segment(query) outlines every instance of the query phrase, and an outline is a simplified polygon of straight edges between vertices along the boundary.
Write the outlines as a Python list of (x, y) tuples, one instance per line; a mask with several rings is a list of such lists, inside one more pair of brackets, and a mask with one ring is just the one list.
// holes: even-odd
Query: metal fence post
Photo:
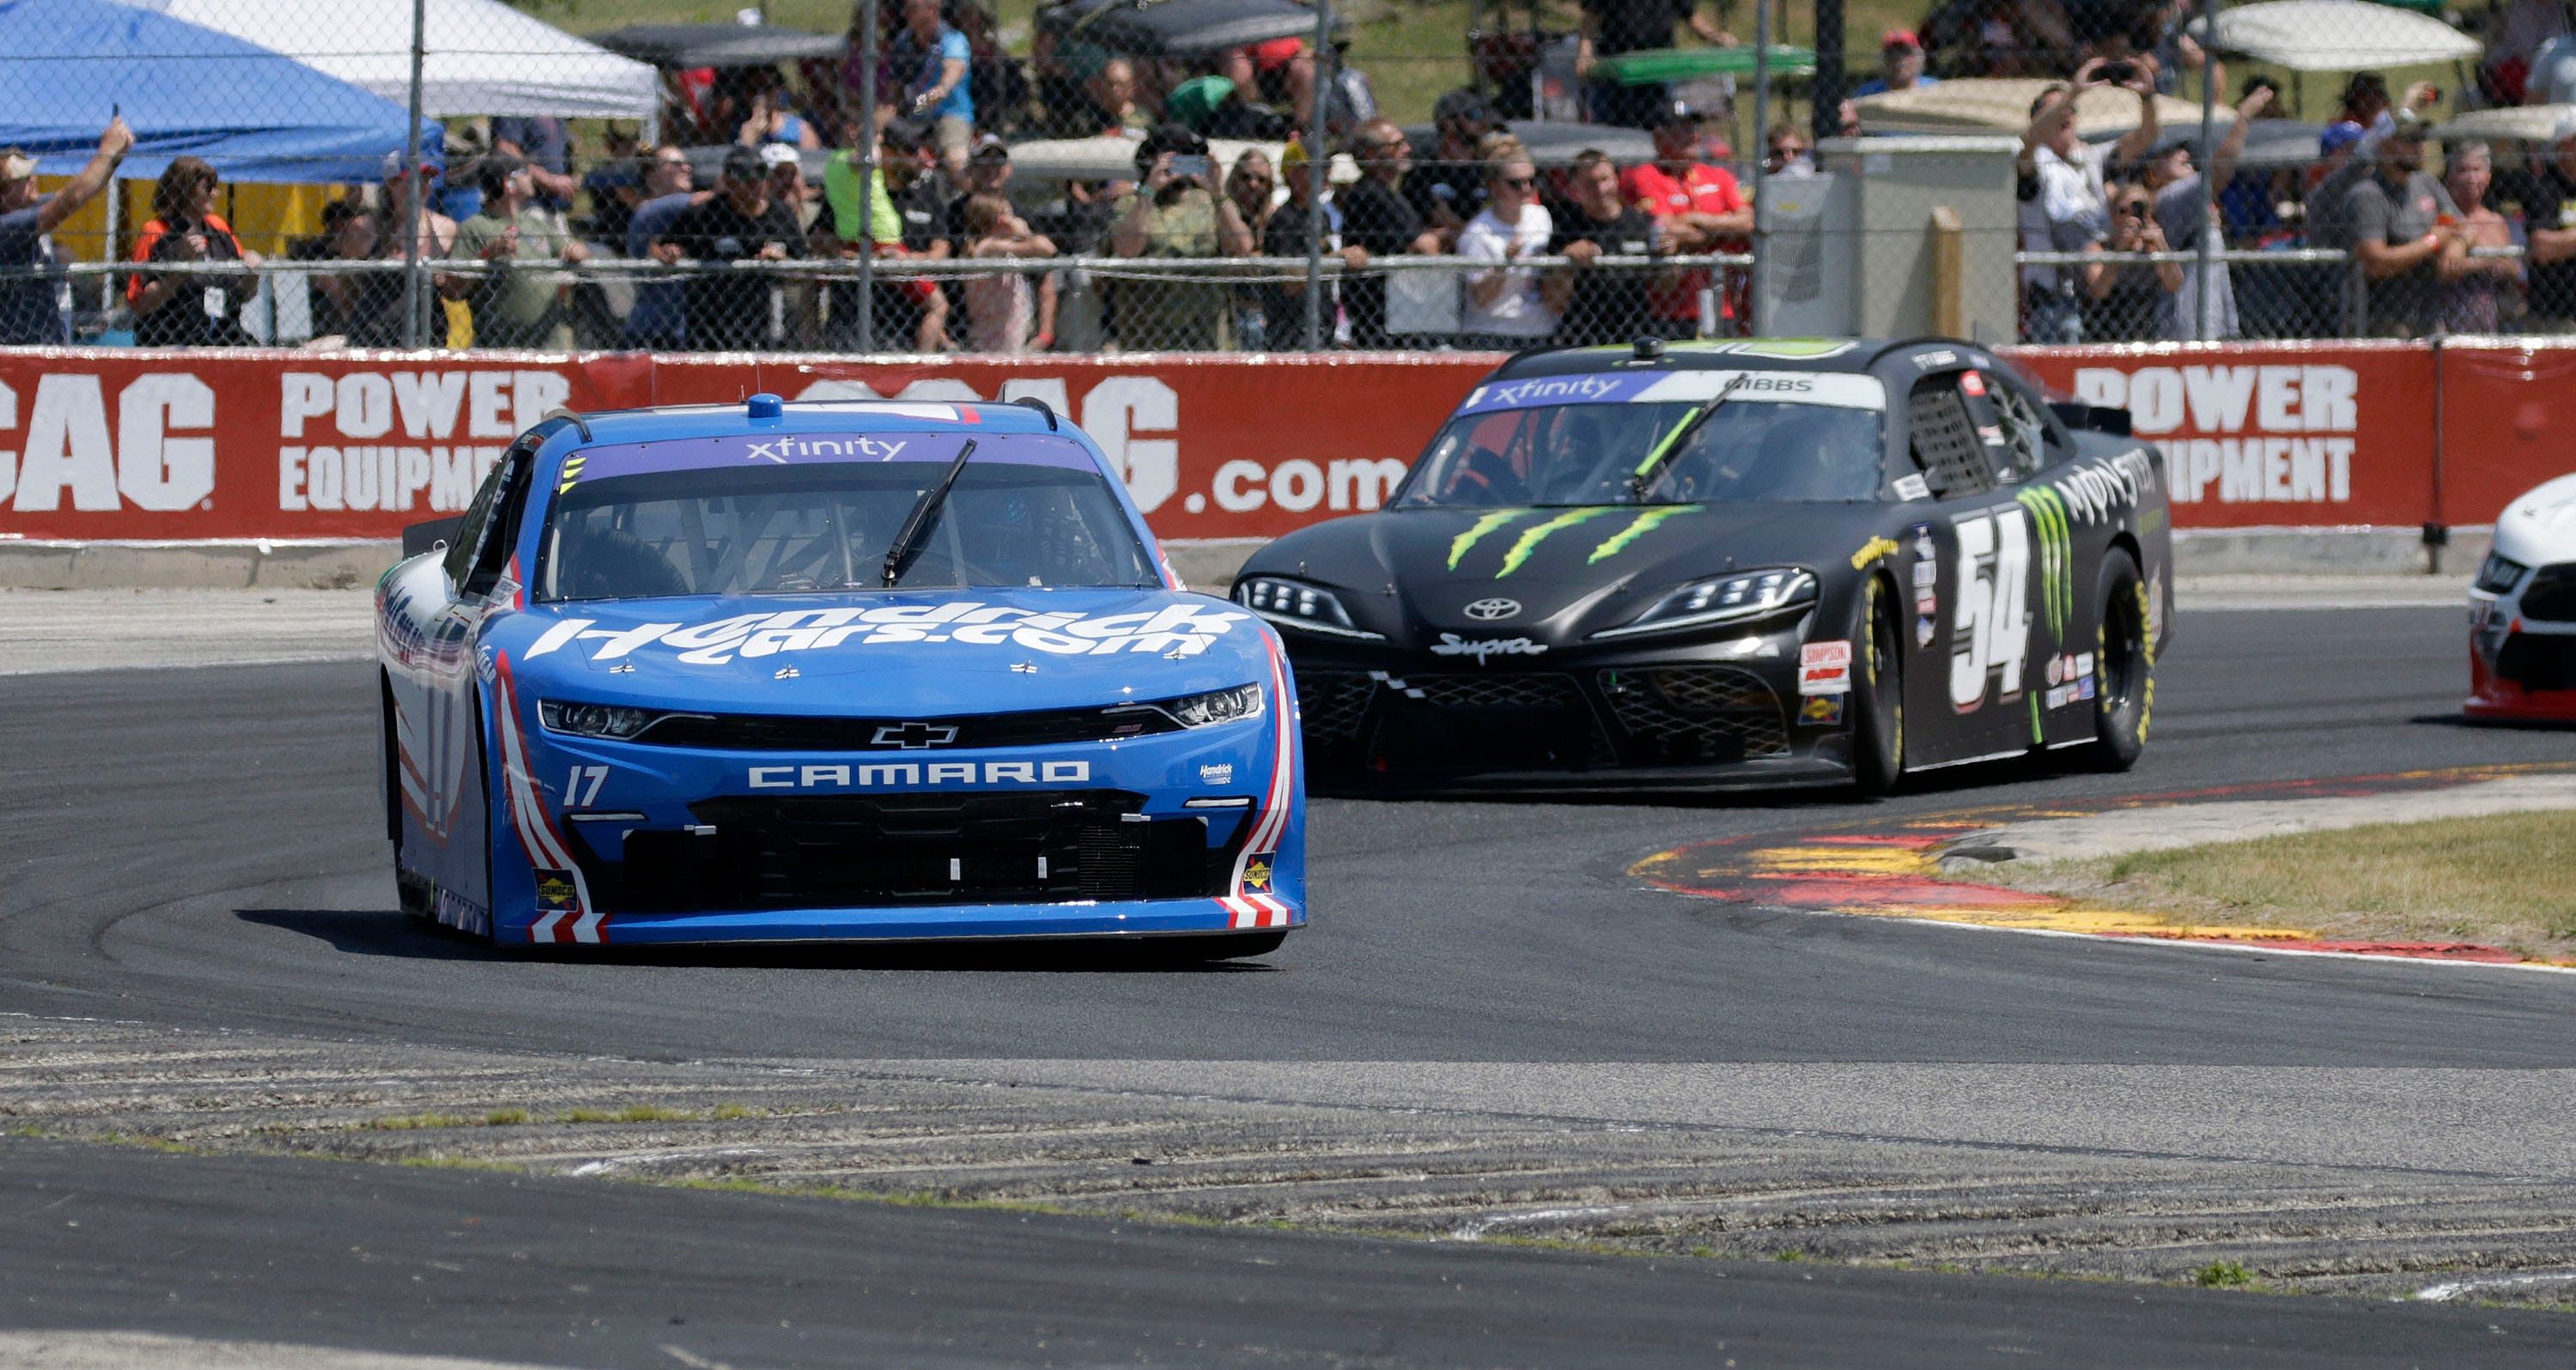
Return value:
[(1767, 189), (1767, 139), (1769, 128), (1769, 58), (1772, 0), (1756, 0), (1753, 126), (1752, 133), (1753, 226), (1749, 288), (1750, 307), (1749, 334), (1756, 337), (1766, 336), (1766, 301), (1769, 200)]
[[(1321, 260), (1327, 213), (1325, 197), (1330, 187), (1331, 152), (1327, 143), (1328, 113), (1335, 65), (1330, 55), (1331, 0), (1316, 0), (1315, 49), (1316, 75), (1311, 109), (1306, 174), (1309, 178), (1304, 303), (1304, 349), (1310, 352), (1322, 350), (1323, 320)], [(1256, 249), (1267, 248), (1256, 239)]]
[(425, 0), (414, 0), (412, 7), (412, 37), (408, 77), (406, 149), (399, 182), (405, 189), (404, 234), (404, 277), (401, 299), (403, 315), (400, 336), (405, 349), (419, 349), (423, 344), (422, 330), (423, 282), (421, 276), (420, 229), (425, 191), (418, 174), (422, 155), (420, 129), (422, 118), (425, 57)]
[(855, 169), (859, 180), (858, 279), (856, 298), (855, 345), (860, 353), (874, 352), (873, 319), (873, 217), (879, 142), (877, 78), (882, 7), (873, 0), (864, 0), (861, 7), (867, 17), (861, 31), (860, 118), (862, 130)]
[(2202, 70), (2201, 124), (2195, 154), (2202, 182), (2197, 229), (2196, 302), (2193, 333), (2196, 340), (2210, 340), (2215, 297), (2212, 276), (2214, 238), (2219, 229), (2212, 227), (2212, 215), (2222, 189), (2216, 182), (2213, 161), (2215, 145), (2214, 120), (2218, 65), (2216, 56), (2218, 0), (2202, 0), (2202, 31), (2206, 39)]

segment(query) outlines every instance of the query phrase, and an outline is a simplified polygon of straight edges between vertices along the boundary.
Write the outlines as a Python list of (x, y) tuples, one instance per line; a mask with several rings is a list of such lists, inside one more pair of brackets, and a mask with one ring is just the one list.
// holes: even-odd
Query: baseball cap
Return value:
[(508, 178), (526, 167), (526, 163), (518, 157), (502, 153), (485, 155), (477, 165), (475, 173), (478, 185), (489, 195), (497, 195)]
[(1898, 48), (1921, 50), (1922, 45), (1918, 36), (1913, 30), (1901, 28), (1891, 28), (1882, 32), (1881, 49)]
[(737, 146), (727, 151), (721, 165), (722, 174), (726, 177), (739, 181), (757, 180), (765, 175), (764, 159), (760, 152), (750, 147)]
[(975, 141), (970, 152), (970, 161), (1007, 162), (1010, 158), (1009, 145), (997, 135), (988, 133), (979, 136)]
[(2320, 135), (2320, 156), (2326, 156), (2349, 149), (2359, 144), (2365, 136), (2363, 128), (2357, 123), (2349, 121), (2341, 121), (2327, 125)]
[(37, 162), (18, 148), (11, 147), (0, 151), (0, 182), (20, 180), (35, 175)]
[(1689, 124), (1695, 125), (1707, 119), (1718, 117), (1717, 112), (1708, 110), (1685, 99), (1674, 99), (1658, 108), (1656, 121), (1658, 126)]
[(796, 148), (786, 143), (772, 142), (761, 145), (758, 151), (759, 161), (765, 169), (773, 169), (785, 165), (797, 165), (800, 159)]
[(1488, 124), (1496, 123), (1489, 105), (1482, 95), (1471, 89), (1457, 89), (1444, 94), (1436, 101), (1433, 112), (1435, 121), (1464, 120)]
[(1283, 171), (1308, 165), (1310, 160), (1302, 140), (1292, 139), (1284, 147), (1279, 159), (1279, 166)]

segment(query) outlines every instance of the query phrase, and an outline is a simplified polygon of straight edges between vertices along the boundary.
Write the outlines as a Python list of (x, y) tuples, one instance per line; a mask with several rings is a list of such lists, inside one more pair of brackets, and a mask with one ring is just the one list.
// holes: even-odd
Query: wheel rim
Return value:
[[(1879, 736), (1884, 742), (1891, 771), (1901, 770), (1904, 750), (1901, 668), (1894, 625), (1880, 602), (1881, 597), (1874, 587), (1867, 668), (1872, 691), (1872, 705)], [(1895, 688), (1883, 687), (1892, 675)]]
[(2136, 582), (2124, 578), (2110, 596), (2097, 635), (2103, 717), (2124, 725), (2133, 715), (2141, 699), (2144, 660), (2143, 617), (2136, 604), (2140, 594)]

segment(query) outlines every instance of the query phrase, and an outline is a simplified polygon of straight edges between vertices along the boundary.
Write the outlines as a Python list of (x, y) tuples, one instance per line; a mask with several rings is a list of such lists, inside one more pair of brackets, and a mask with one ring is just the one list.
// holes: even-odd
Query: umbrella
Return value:
[(1114, 51), (1152, 57), (1189, 57), (1282, 38), (1312, 36), (1317, 15), (1310, 6), (1291, 0), (1072, 0), (1040, 11), (1037, 24), (1062, 40), (1086, 41)]
[[(2475, 60), (2482, 52), (2479, 41), (2436, 18), (2363, 0), (2265, 0), (2221, 11), (2217, 17), (2217, 50), (2246, 56), (2297, 72), (2333, 72)], [(2206, 30), (2195, 20), (2191, 30), (2198, 36)]]
[(589, 41), (623, 56), (662, 67), (753, 67), (841, 55), (844, 38), (763, 24), (636, 24), (605, 33), (588, 35)]
[[(2029, 125), (2031, 105), (2052, 82), (2036, 79), (1964, 78), (1859, 98), (1853, 102), (1865, 134), (1939, 134), (1985, 132), (2019, 132)], [(2132, 90), (2097, 86), (2079, 98), (2075, 125), (2081, 137), (2095, 141), (2127, 133), (2138, 126), (2138, 97)], [(2159, 127), (2200, 126), (2199, 103), (2160, 94), (2155, 97)], [(2233, 119), (2233, 111), (2222, 103), (2215, 113), (2221, 125)]]

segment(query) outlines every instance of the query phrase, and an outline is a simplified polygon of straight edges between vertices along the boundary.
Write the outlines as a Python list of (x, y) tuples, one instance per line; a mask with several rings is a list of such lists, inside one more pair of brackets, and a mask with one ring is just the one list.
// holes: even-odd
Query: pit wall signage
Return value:
[[(394, 538), (405, 524), (458, 512), (513, 436), (559, 407), (585, 411), (661, 403), (732, 402), (764, 389), (797, 399), (1042, 400), (1099, 441), (1162, 538), (1268, 538), (1329, 518), (1378, 508), (1443, 421), (1501, 358), (1483, 353), (1303, 358), (1142, 356), (896, 361), (632, 354), (185, 352), (126, 349), (0, 349), (0, 539), (161, 540)], [(2537, 342), (2232, 344), (2015, 349), (2011, 354), (2054, 390), (2130, 411), (2139, 434), (2165, 449), (2177, 527), (2484, 524), (2520, 490), (2576, 466), (2557, 437), (2576, 428), (2576, 349)]]

